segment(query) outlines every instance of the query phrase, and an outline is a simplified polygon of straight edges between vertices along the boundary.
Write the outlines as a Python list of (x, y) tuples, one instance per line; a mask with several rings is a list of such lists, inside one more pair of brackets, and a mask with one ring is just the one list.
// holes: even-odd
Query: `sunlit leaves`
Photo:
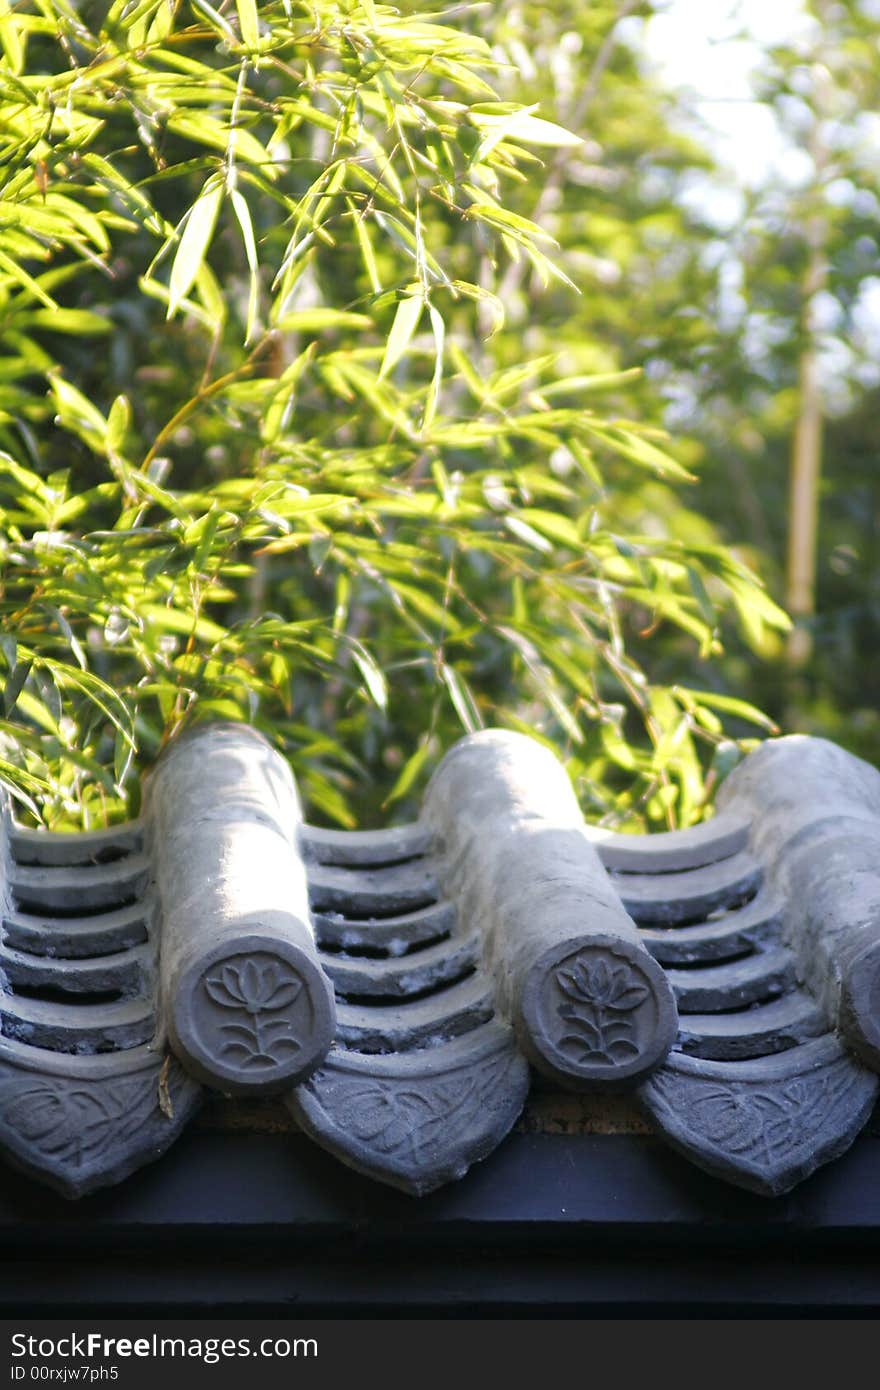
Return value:
[(215, 176), (208, 180), (189, 212), (173, 259), (169, 284), (168, 317), (172, 316), (188, 293), (195, 281), (213, 235), (223, 198), (223, 183)]
[(245, 341), (250, 342), (254, 334), (257, 316), (259, 285), (258, 277), (259, 273), (258, 255), (252, 221), (248, 204), (243, 195), (235, 188), (230, 193), (230, 202), (242, 234), (249, 273), (248, 305), (246, 319)]
[(380, 378), (392, 371), (407, 350), (423, 312), (424, 304), (419, 292), (419, 287), (417, 286), (408, 291), (399, 301), (387, 340), (379, 374)]
[(247, 48), (254, 49), (259, 46), (259, 25), (256, 0), (236, 0), (236, 8), (238, 16), (242, 40)]
[(576, 146), (582, 143), (581, 137), (553, 123), (537, 117), (532, 114), (536, 107), (524, 108), (497, 103), (486, 103), (471, 108), (469, 118), (474, 125), (484, 133), (475, 157), (476, 164), (482, 162), (502, 140), (520, 141), (526, 144), (560, 148)]
[[(573, 314), (566, 246), (509, 191), (539, 191), (548, 158), (580, 159), (584, 142), (532, 102), (499, 101), (493, 33), (499, 18), (405, 13), (363, 0), (320, 0), (307, 8), (270, 0), (113, 2), (102, 21), (54, 0), (1, 8), (0, 149), (9, 166), (0, 186), (0, 332), (9, 351), (0, 371), (0, 500), (2, 527), (0, 779), (54, 825), (92, 824), (137, 809), (138, 774), (188, 720), (223, 717), (253, 722), (290, 755), (313, 809), (346, 825), (371, 797), (404, 806), (450, 739), (493, 722), (530, 730), (569, 755), (581, 791), (608, 812), (687, 822), (703, 814), (698, 742), (723, 743), (725, 718), (752, 719), (744, 704), (720, 705), (690, 687), (648, 679), (653, 641), (675, 654), (717, 655), (721, 608), (732, 607), (755, 643), (783, 620), (746, 570), (700, 533), (674, 540), (653, 505), (660, 487), (664, 519), (690, 474), (660, 431), (629, 420), (634, 377), (595, 344), (575, 353), (546, 326), (541, 286), (556, 277), (555, 313)], [(504, 274), (531, 274), (529, 331), (509, 325)]]

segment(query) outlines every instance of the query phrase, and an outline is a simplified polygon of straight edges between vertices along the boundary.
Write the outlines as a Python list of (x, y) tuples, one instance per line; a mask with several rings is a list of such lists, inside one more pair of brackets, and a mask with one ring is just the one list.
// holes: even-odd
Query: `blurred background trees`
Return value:
[[(698, 504), (733, 544), (748, 544), (751, 560), (796, 622), (782, 649), (777, 643), (761, 665), (730, 647), (724, 679), (751, 693), (787, 730), (826, 734), (875, 762), (880, 758), (880, 668), (874, 654), (880, 632), (876, 535), (880, 494), (870, 425), (880, 369), (880, 117), (880, 8), (871, 0), (792, 0), (777, 19), (775, 37), (762, 46), (738, 21), (758, 11), (751, 3), (718, 6), (719, 56), (739, 39), (752, 47), (749, 103), (735, 104), (728, 123), (763, 132), (767, 149), (743, 134), (736, 173), (717, 163), (699, 194), (703, 205), (720, 207), (715, 240), (718, 272), (707, 314), (716, 329), (696, 371), (679, 373), (666, 421), (702, 443)], [(711, 108), (711, 81), (697, 73), (693, 84), (710, 102), (701, 106), (693, 92), (682, 92), (677, 115), (688, 130)], [(650, 46), (650, 24), (641, 42)]]
[[(876, 385), (870, 331), (877, 220), (869, 150), (880, 21), (868, 4), (817, 4), (802, 38), (760, 55), (757, 94), (802, 157), (796, 178), (736, 190), (690, 97), (651, 70), (652, 3), (490, 3), (422, 14), (369, 2), (0, 0), (0, 281), (4, 712), (0, 774), (27, 811), (61, 827), (137, 811), (140, 772), (189, 718), (251, 719), (289, 755), (314, 815), (347, 824), (406, 815), (442, 749), (467, 730), (495, 721), (545, 737), (567, 761), (588, 814), (639, 826), (685, 824), (703, 815), (742, 738), (806, 726), (880, 759), (871, 659), (878, 624), (871, 404)], [(813, 612), (801, 606), (794, 655), (784, 614), (790, 461), (811, 353), (824, 448)]]

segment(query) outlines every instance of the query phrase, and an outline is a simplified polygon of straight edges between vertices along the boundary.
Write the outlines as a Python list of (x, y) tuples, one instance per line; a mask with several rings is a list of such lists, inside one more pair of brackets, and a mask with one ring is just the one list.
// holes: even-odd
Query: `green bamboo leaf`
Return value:
[(551, 554), (553, 550), (553, 544), (532, 526), (517, 516), (504, 516), (503, 523), (505, 527), (521, 540), (534, 549), (545, 554)]
[(218, 529), (225, 515), (222, 510), (215, 506), (212, 510), (189, 527), (184, 534), (184, 543), (195, 544), (192, 564), (197, 573), (205, 572), (208, 559), (211, 554)]
[(475, 163), (483, 162), (497, 145), (505, 140), (519, 140), (528, 144), (560, 148), (576, 146), (583, 143), (582, 138), (551, 122), (538, 118), (531, 114), (536, 109), (535, 105), (503, 114), (487, 110), (485, 106), (471, 108), (468, 119), (479, 129), (486, 132), (475, 156)]
[(415, 751), (406, 761), (383, 805), (388, 806), (406, 796), (414, 786), (434, 750), (433, 740), (428, 738), (419, 744)]
[(643, 377), (643, 370), (640, 366), (616, 372), (600, 373), (592, 375), (582, 375), (559, 378), (548, 384), (540, 386), (541, 397), (551, 398), (557, 395), (589, 392), (610, 389)]
[(29, 788), (35, 795), (41, 798), (50, 792), (50, 785), (46, 779), (33, 776), (4, 758), (0, 758), (0, 783), (12, 797), (27, 809), (38, 821), (42, 819), (40, 808), (35, 800), (24, 788)]
[(423, 618), (436, 625), (441, 632), (454, 633), (459, 632), (460, 624), (448, 607), (438, 602), (423, 588), (394, 577), (389, 580), (390, 588)]
[(638, 435), (618, 427), (602, 425), (592, 419), (585, 419), (582, 426), (585, 430), (606, 443), (616, 453), (661, 476), (675, 478), (685, 481), (695, 481), (694, 476), (669, 455)]
[(281, 374), (271, 404), (265, 414), (261, 434), (263, 441), (268, 444), (274, 443), (281, 435), (289, 414), (292, 409), (297, 385), (314, 357), (316, 344), (311, 342)]
[(424, 306), (420, 288), (416, 286), (409, 289), (400, 301), (392, 324), (379, 374), (380, 380), (388, 374), (405, 354), (418, 325)]
[(60, 610), (53, 605), (46, 605), (47, 610), (55, 621), (71, 650), (81, 670), (86, 671), (88, 666), (84, 651), (68, 620)]
[(440, 662), (439, 667), (440, 675), (448, 691), (450, 699), (462, 725), (467, 733), (477, 732), (482, 726), (482, 720), (472, 692), (463, 676), (454, 668), (444, 662)]
[(8, 61), (11, 72), (15, 74), (21, 74), (23, 70), (24, 56), (24, 51), (19, 20), (13, 12), (8, 0), (0, 0), (0, 43)]
[[(19, 694), (16, 708), (19, 714), (31, 720), (40, 728), (51, 735), (59, 736), (59, 711), (50, 711), (44, 702), (38, 699), (27, 691), (23, 690)], [(54, 683), (51, 683), (56, 695), (56, 701), (61, 704)]]
[(434, 371), (428, 393), (422, 423), (422, 430), (429, 429), (435, 417), (442, 383), (445, 335), (445, 325), (443, 317), (433, 305), (429, 305), (429, 314), (435, 347), (435, 360)]
[(373, 319), (363, 314), (329, 308), (318, 308), (295, 311), (282, 316), (275, 326), (282, 331), (299, 332), (315, 332), (327, 328), (343, 328), (364, 329), (373, 327)]
[[(252, 339), (256, 322), (259, 286), (259, 264), (256, 244), (248, 202), (237, 189), (233, 189), (230, 194), (231, 205), (241, 230), (249, 271), (249, 290), (245, 342), (249, 343)], [(239, 13), (241, 17), (241, 0), (239, 0)], [(257, 11), (253, 5), (255, 21)]]
[(50, 674), (60, 689), (79, 689), (109, 720), (131, 746), (135, 747), (133, 722), (131, 712), (122, 697), (107, 682), (92, 673), (41, 655), (39, 662)]
[(351, 215), (364, 265), (368, 275), (373, 293), (379, 294), (383, 291), (375, 255), (364, 218), (356, 208), (353, 200), (347, 196), (346, 205)]
[(673, 694), (682, 695), (700, 705), (707, 706), (735, 716), (766, 729), (770, 733), (779, 733), (776, 723), (754, 705), (740, 698), (703, 690), (697, 690), (678, 685), (673, 688)]
[(198, 618), (194, 613), (181, 611), (167, 606), (150, 603), (139, 603), (137, 609), (139, 615), (160, 630), (187, 636), (191, 635), (203, 641), (213, 644), (224, 642), (230, 635), (227, 629), (205, 618)]
[(259, 26), (257, 7), (255, 0), (236, 0), (236, 6), (241, 32), (242, 41), (247, 48), (252, 50), (258, 48), (260, 43)]
[(760, 625), (764, 625), (781, 632), (791, 631), (792, 622), (790, 616), (770, 598), (757, 577), (746, 570), (745, 574), (725, 574), (724, 578), (732, 594), (738, 611), (744, 622)]
[(70, 382), (58, 375), (53, 375), (50, 383), (50, 387), (56, 406), (58, 419), (61, 424), (97, 448), (103, 449), (107, 434), (108, 422), (98, 409)]
[(131, 408), (128, 399), (125, 395), (118, 395), (114, 400), (107, 418), (106, 442), (110, 450), (117, 451), (121, 449), (131, 424)]
[(33, 662), (29, 660), (21, 662), (12, 669), (4, 685), (2, 700), (4, 713), (7, 718), (13, 713), (24, 685), (31, 671)]
[(489, 204), (478, 202), (471, 205), (465, 212), (466, 217), (481, 220), (502, 231), (514, 234), (519, 239), (531, 243), (535, 241), (543, 241), (554, 245), (558, 244), (555, 238), (535, 223), (496, 204)]
[(600, 737), (603, 750), (612, 762), (628, 771), (635, 771), (637, 767), (636, 759), (630, 746), (622, 736), (617, 728), (611, 722), (603, 722), (600, 727)]
[(0, 269), (4, 270), (11, 278), (47, 307), (53, 309), (57, 307), (56, 302), (28, 272), (5, 252), (0, 249)]
[(113, 331), (113, 325), (109, 318), (87, 310), (60, 308), (50, 309), (46, 308), (32, 311), (28, 317), (31, 326), (59, 333), (94, 336), (107, 334)]
[(233, 43), (237, 43), (237, 36), (229, 23), (205, 0), (192, 0), (194, 8), (205, 15), (212, 27), (225, 38), (231, 39)]
[(375, 705), (384, 712), (387, 708), (388, 698), (388, 689), (384, 675), (369, 652), (359, 643), (352, 643), (352, 657), (360, 672), (367, 690)]
[(561, 514), (535, 508), (523, 508), (516, 514), (529, 526), (562, 545), (580, 551), (583, 546), (576, 526), (569, 518)]
[(171, 318), (193, 285), (212, 239), (223, 198), (223, 182), (218, 176), (212, 176), (205, 184), (198, 198), (189, 211), (172, 266), (169, 284), (169, 299), (167, 317)]

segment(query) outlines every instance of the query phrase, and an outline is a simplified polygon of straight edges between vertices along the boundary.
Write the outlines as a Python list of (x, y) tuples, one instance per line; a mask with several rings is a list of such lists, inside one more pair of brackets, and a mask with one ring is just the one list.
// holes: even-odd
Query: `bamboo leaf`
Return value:
[(442, 316), (433, 305), (429, 305), (429, 314), (435, 348), (435, 358), (434, 371), (428, 393), (422, 423), (422, 430), (430, 428), (436, 414), (442, 380), (445, 336), (445, 324)]
[(697, 690), (681, 686), (675, 686), (674, 693), (683, 695), (697, 704), (728, 713), (761, 727), (774, 734), (779, 732), (778, 727), (765, 713), (749, 702), (740, 698), (703, 690)]
[(473, 695), (464, 677), (454, 668), (442, 661), (439, 665), (440, 675), (447, 689), (451, 701), (461, 723), (467, 733), (473, 733), (482, 727), (482, 721)]
[(256, 0), (236, 0), (236, 6), (243, 44), (249, 49), (253, 50), (258, 48), (260, 43), (259, 24)]
[(352, 651), (352, 658), (361, 674), (366, 688), (375, 705), (384, 712), (387, 708), (388, 694), (387, 684), (384, 675), (369, 652), (358, 643), (354, 643)]
[(11, 72), (21, 74), (23, 70), (24, 56), (24, 48), (18, 18), (13, 12), (8, 0), (0, 0), (0, 43), (8, 61)]
[(169, 287), (168, 319), (172, 317), (193, 285), (212, 239), (223, 197), (223, 183), (217, 176), (213, 176), (205, 184), (200, 195), (189, 211), (172, 266)]
[(406, 352), (418, 325), (425, 304), (419, 293), (407, 292), (400, 301), (393, 320), (379, 374), (380, 379), (384, 378), (397, 364)]
[(316, 308), (296, 311), (286, 314), (279, 319), (276, 326), (282, 331), (299, 332), (313, 332), (328, 328), (343, 328), (364, 329), (373, 327), (373, 321), (368, 315), (329, 308)]
[(229, 195), (232, 208), (241, 230), (249, 271), (249, 290), (245, 340), (247, 344), (252, 340), (256, 323), (259, 287), (259, 266), (257, 249), (249, 207), (247, 201), (237, 189), (233, 189)]
[(405, 762), (397, 779), (383, 804), (387, 806), (407, 796), (417, 782), (433, 751), (433, 741), (430, 737), (421, 742), (414, 752)]

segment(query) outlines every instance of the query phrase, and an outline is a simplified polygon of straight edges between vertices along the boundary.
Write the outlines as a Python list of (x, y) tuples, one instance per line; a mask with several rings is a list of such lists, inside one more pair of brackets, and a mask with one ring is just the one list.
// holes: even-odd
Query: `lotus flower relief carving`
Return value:
[(648, 987), (639, 981), (627, 963), (612, 964), (601, 955), (594, 959), (584, 955), (568, 962), (556, 972), (556, 985), (565, 1001), (557, 1006), (557, 1015), (563, 1022), (566, 1031), (559, 1037), (557, 1045), (572, 1052), (579, 1063), (598, 1062), (615, 1065), (637, 1057), (640, 1051), (637, 1032), (637, 1012), (650, 993)]
[(303, 990), (303, 982), (289, 964), (276, 958), (241, 957), (226, 961), (204, 979), (204, 989), (211, 1001), (231, 1016), (218, 1029), (222, 1039), (219, 1049), (221, 1055), (235, 1059), (244, 1068), (272, 1067), (278, 1064), (283, 1054), (301, 1049), (289, 1012)]

